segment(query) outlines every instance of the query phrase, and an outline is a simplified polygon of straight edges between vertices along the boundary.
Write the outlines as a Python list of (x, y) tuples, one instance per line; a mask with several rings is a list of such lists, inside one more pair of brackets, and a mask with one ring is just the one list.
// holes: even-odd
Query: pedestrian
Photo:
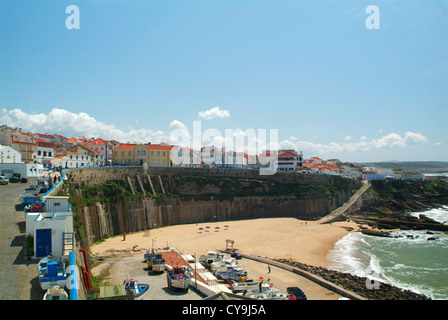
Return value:
[(268, 274), (272, 273), (271, 272), (271, 268), (269, 264), (268, 266)]

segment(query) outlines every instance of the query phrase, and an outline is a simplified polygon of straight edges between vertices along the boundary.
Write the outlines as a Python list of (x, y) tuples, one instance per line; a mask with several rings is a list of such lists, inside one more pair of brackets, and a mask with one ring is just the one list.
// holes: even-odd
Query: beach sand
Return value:
[(358, 225), (353, 222), (337, 222), (330, 224), (320, 224), (316, 222), (299, 220), (294, 218), (272, 218), (270, 219), (261, 219), (230, 221), (225, 221), (171, 226), (129, 234), (112, 237), (105, 240), (104, 242), (92, 245), (90, 249), (91, 254), (102, 256), (106, 255), (113, 249), (119, 251), (127, 249), (132, 250), (136, 245), (143, 250), (148, 250), (153, 246), (159, 248), (174, 247), (186, 254), (204, 255), (209, 250), (226, 249), (226, 239), (234, 240), (234, 247), (244, 253), (275, 259), (280, 258), (290, 259), (314, 266), (328, 267), (327, 252), (334, 247), (334, 243), (350, 232), (349, 230), (359, 230)]

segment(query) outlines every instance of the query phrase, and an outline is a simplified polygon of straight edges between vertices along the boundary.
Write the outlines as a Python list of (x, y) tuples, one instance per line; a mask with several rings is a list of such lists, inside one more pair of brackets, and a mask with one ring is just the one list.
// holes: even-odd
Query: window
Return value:
[(163, 156), (167, 155), (166, 154), (165, 150), (163, 153)]
[(128, 156), (131, 156), (132, 155), (132, 151), (128, 151)]
[(151, 159), (151, 163), (153, 166), (154, 162), (154, 159)]
[(157, 164), (160, 165), (160, 160), (157, 160)]
[(151, 151), (151, 156), (154, 156), (154, 151)]
[(163, 160), (163, 165), (165, 165), (166, 164), (166, 160)]
[(157, 151), (157, 156), (160, 156), (160, 151)]

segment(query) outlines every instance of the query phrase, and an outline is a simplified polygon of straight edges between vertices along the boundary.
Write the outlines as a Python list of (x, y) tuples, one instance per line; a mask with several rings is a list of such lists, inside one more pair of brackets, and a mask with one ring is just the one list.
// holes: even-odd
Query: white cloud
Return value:
[(435, 142), (434, 145), (438, 146), (442, 144), (442, 142)]
[(170, 128), (174, 129), (172, 130), (176, 130), (176, 129), (188, 131), (188, 129), (186, 125), (181, 122), (177, 120), (173, 120), (170, 124)]
[(81, 136), (90, 137), (100, 137), (110, 140), (116, 140), (122, 142), (151, 142), (155, 143), (167, 141), (167, 136), (161, 131), (156, 131), (149, 129), (129, 129), (127, 132), (117, 128), (113, 125), (106, 124), (96, 119), (85, 113), (75, 113), (62, 109), (54, 108), (47, 114), (42, 113), (36, 114), (30, 114), (18, 109), (6, 110), (0, 118), (0, 124), (5, 124), (11, 127), (20, 127), (26, 132), (28, 131), (36, 133), (47, 133), (51, 134), (55, 133), (63, 135), (67, 137), (77, 137)]
[(221, 110), (219, 106), (217, 106), (215, 107), (205, 111), (201, 111), (198, 113), (198, 117), (201, 118), (203, 118), (207, 120), (211, 120), (217, 118), (226, 118), (230, 117), (230, 114), (228, 110)]
[[(426, 137), (419, 133), (407, 132), (402, 136), (396, 133), (390, 133), (378, 139), (369, 140), (363, 135), (358, 142), (343, 142), (341, 143), (331, 142), (327, 144), (321, 144), (305, 141), (300, 141), (295, 137), (284, 140), (279, 143), (280, 148), (293, 148), (298, 151), (302, 151), (306, 154), (324, 155), (327, 154), (335, 154), (351, 152), (365, 151), (381, 149), (404, 148), (419, 143), (424, 143), (428, 141)], [(346, 141), (349, 139), (343, 139)]]
[[(169, 126), (170, 132), (148, 129), (133, 129), (123, 130), (97, 120), (86, 113), (75, 113), (62, 109), (53, 108), (48, 114), (43, 113), (31, 114), (18, 109), (7, 110), (3, 107), (0, 114), (0, 124), (5, 124), (11, 127), (21, 127), (25, 132), (44, 133), (55, 133), (70, 137), (84, 136), (88, 138), (93, 137), (100, 137), (105, 139), (126, 142), (144, 143), (148, 142), (155, 143), (165, 142), (169, 144), (179, 144), (186, 146), (190, 144), (190, 132), (185, 124), (178, 120), (173, 120)], [(403, 148), (420, 143), (425, 143), (429, 140), (421, 133), (405, 132), (403, 136), (397, 133), (390, 133), (379, 138), (369, 140), (363, 135), (356, 143), (351, 136), (347, 136), (343, 142), (331, 142), (327, 144), (321, 144), (301, 140), (294, 136), (279, 142), (273, 141), (268, 141), (272, 148), (294, 149), (298, 151), (302, 151), (307, 155), (315, 155), (322, 156), (373, 150)], [(233, 139), (244, 138), (244, 146), (237, 146), (238, 151), (247, 150), (251, 155), (261, 152), (255, 147), (260, 145), (262, 137), (257, 136), (257, 133), (238, 129), (233, 131), (231, 138), (225, 136), (225, 132), (218, 132), (222, 136), (213, 137), (213, 141), (222, 145), (231, 144)], [(206, 137), (202, 137), (202, 143), (207, 143)], [(179, 136), (186, 136), (185, 140), (179, 140)], [(436, 141), (435, 146), (443, 143)]]

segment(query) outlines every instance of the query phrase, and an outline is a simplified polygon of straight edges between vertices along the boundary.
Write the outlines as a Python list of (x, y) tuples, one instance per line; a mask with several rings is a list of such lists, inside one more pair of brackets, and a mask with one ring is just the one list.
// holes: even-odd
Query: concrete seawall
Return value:
[(260, 175), (260, 171), (253, 169), (227, 169), (205, 168), (164, 167), (148, 167), (146, 173), (141, 166), (132, 166), (130, 167), (105, 167), (78, 169), (67, 169), (63, 171), (72, 179), (86, 185), (97, 185), (102, 184), (109, 180), (125, 180), (129, 177), (145, 176), (149, 175), (150, 177), (184, 175), (211, 177), (224, 177), (244, 179), (259, 179), (278, 183), (307, 185), (310, 184), (315, 184), (319, 185), (330, 184), (334, 185), (339, 183), (343, 183), (345, 179), (339, 176), (324, 175), (316, 174), (306, 174), (286, 172), (277, 172), (272, 175)]

